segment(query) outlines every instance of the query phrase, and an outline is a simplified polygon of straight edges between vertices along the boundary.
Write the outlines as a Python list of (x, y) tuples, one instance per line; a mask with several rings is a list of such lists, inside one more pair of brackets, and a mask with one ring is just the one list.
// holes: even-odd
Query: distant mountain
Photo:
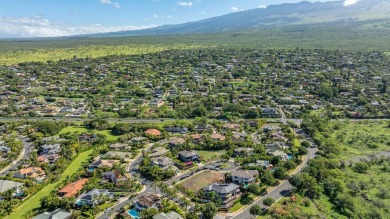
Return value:
[(349, 6), (344, 6), (344, 1), (317, 2), (313, 3), (305, 1), (298, 3), (289, 3), (277, 5), (272, 5), (265, 8), (260, 8), (244, 11), (234, 13), (199, 21), (175, 25), (167, 25), (149, 29), (134, 31), (125, 31), (109, 33), (89, 35), (95, 37), (125, 36), (148, 35), (164, 35), (179, 34), (206, 33), (260, 29), (265, 28), (295, 25), (338, 22), (347, 22), (390, 19), (390, 0), (361, 0), (357, 3)]

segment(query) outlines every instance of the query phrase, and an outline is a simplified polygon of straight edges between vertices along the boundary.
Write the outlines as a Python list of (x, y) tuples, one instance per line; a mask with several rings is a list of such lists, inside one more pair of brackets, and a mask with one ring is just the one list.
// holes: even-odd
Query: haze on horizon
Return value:
[[(270, 5), (286, 3), (296, 3), (302, 0), (185, 0), (181, 1), (171, 0), (89, 0), (82, 1), (76, 0), (60, 0), (56, 1), (48, 0), (37, 0), (33, 1), (25, 0), (2, 0), (0, 3), (0, 38), (52, 37), (111, 32), (130, 30), (136, 30), (171, 24), (177, 24), (205, 19), (235, 12), (257, 8), (265, 8)], [(359, 0), (345, 0), (343, 5), (347, 6), (355, 4)], [(331, 0), (309, 0), (312, 2), (323, 2)]]

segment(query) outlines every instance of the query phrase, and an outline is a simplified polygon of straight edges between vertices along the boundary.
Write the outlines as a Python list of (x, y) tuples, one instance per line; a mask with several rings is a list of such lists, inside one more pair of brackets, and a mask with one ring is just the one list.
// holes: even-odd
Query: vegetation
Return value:
[(30, 214), (35, 208), (39, 208), (41, 199), (51, 193), (55, 189), (57, 189), (57, 186), (63, 182), (66, 178), (72, 175), (76, 172), (82, 167), (84, 162), (88, 160), (89, 156), (92, 154), (93, 150), (89, 150), (79, 154), (75, 160), (71, 163), (61, 175), (58, 180), (48, 184), (38, 192), (31, 197), (26, 200), (19, 206), (15, 210), (12, 214), (5, 218), (13, 219), (13, 218), (17, 219), (24, 218)]

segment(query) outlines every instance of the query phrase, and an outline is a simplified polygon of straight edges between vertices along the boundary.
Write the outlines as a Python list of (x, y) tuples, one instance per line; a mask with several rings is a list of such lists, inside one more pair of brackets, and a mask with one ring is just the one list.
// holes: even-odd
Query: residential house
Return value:
[(168, 152), (170, 151), (165, 148), (161, 147), (156, 147), (158, 148), (154, 148), (149, 155), (149, 157), (159, 157), (164, 155)]
[(77, 199), (76, 204), (79, 205), (87, 205), (94, 206), (102, 203), (104, 198), (112, 199), (114, 196), (114, 194), (105, 189), (98, 189), (96, 188), (86, 193), (80, 195)]
[(156, 136), (160, 136), (161, 134), (161, 132), (159, 130), (155, 129), (147, 129), (145, 132), (146, 135)]
[(153, 216), (153, 219), (183, 219), (183, 217), (177, 213), (173, 211), (166, 213), (163, 212)]
[(149, 142), (147, 138), (145, 137), (133, 137), (130, 141), (130, 143), (135, 144), (147, 144)]
[(236, 148), (233, 150), (233, 154), (236, 156), (245, 156), (252, 155), (254, 150), (253, 148), (249, 148), (239, 147), (240, 148)]
[(231, 172), (232, 182), (239, 185), (244, 184), (249, 184), (255, 182), (256, 176), (260, 175), (259, 174), (257, 170), (241, 170), (237, 171), (233, 171)]
[(188, 132), (188, 128), (178, 127), (169, 127), (165, 128), (166, 131), (171, 133), (186, 134)]
[(226, 130), (231, 130), (238, 131), (240, 128), (241, 127), (240, 124), (234, 124), (229, 123), (225, 124), (221, 127)]
[(194, 130), (198, 132), (203, 132), (212, 130), (213, 127), (211, 125), (207, 124), (202, 124), (204, 125), (199, 125), (195, 126), (195, 129)]
[(24, 179), (29, 178), (35, 179), (35, 180), (40, 182), (44, 180), (46, 178), (46, 174), (44, 170), (42, 168), (38, 167), (29, 167), (27, 168), (21, 169), (18, 171), (14, 173), (13, 177), (16, 178)]
[(280, 150), (269, 149), (265, 151), (268, 152), (266, 153), (272, 156), (275, 156), (280, 157), (282, 161), (286, 161), (288, 160), (288, 156), (285, 152)]
[(137, 198), (134, 202), (135, 209), (140, 212), (141, 211), (145, 209), (156, 208), (154, 209), (159, 209), (162, 207), (161, 202), (161, 196), (157, 194), (150, 193), (141, 196)]
[(203, 135), (199, 134), (193, 134), (195, 135), (191, 135), (192, 140), (194, 144), (197, 144), (202, 142), (203, 140)]
[(169, 140), (169, 146), (174, 147), (178, 147), (176, 146), (182, 145), (187, 142), (184, 140), (184, 139), (176, 137), (172, 138)]
[(7, 153), (11, 151), (10, 148), (3, 145), (0, 145), (0, 152), (3, 153)]
[(251, 127), (257, 127), (258, 125), (258, 121), (256, 120), (249, 120), (245, 121), (245, 124)]
[(287, 149), (290, 147), (288, 146), (283, 142), (271, 142), (273, 143), (266, 144), (265, 147), (267, 149)]
[(109, 148), (112, 150), (123, 150), (128, 147), (128, 144), (124, 143), (117, 143), (109, 145)]
[(241, 196), (240, 190), (238, 185), (232, 183), (226, 184), (222, 184), (214, 183), (208, 186), (209, 187), (204, 188), (204, 192), (208, 193), (209, 192), (213, 192), (220, 198), (221, 202), (221, 209), (228, 209), (232, 206), (234, 205), (234, 201)]
[(154, 166), (158, 166), (164, 169), (166, 169), (172, 166), (173, 162), (169, 157), (157, 157), (152, 159), (152, 163)]
[(3, 193), (9, 190), (12, 190), (15, 196), (22, 193), (22, 189), (24, 184), (22, 183), (12, 181), (8, 180), (0, 180), (0, 193)]
[(104, 160), (100, 159), (95, 161), (90, 165), (90, 167), (95, 168), (107, 167), (111, 168), (117, 163), (121, 161), (117, 160)]
[(42, 155), (37, 157), (38, 162), (43, 163), (54, 164), (60, 157), (60, 155), (56, 154), (49, 154), (47, 155)]
[(215, 141), (224, 141), (226, 139), (225, 136), (222, 135), (218, 133), (214, 133), (210, 135), (210, 138)]
[(41, 147), (42, 149), (41, 155), (58, 154), (61, 152), (61, 145), (59, 144), (46, 144)]
[(163, 100), (159, 99), (152, 99), (154, 100), (150, 101), (149, 106), (151, 108), (158, 108), (164, 105), (165, 103)]
[(103, 178), (109, 181), (110, 182), (115, 183), (115, 184), (119, 181), (121, 177), (121, 173), (119, 171), (115, 170), (116, 171), (111, 171), (103, 173)]
[(132, 157), (132, 153), (130, 152), (113, 151), (110, 151), (106, 153), (103, 157), (105, 158), (109, 158), (124, 159), (124, 160), (129, 159)]
[(75, 182), (69, 184), (63, 188), (59, 191), (59, 195), (63, 197), (71, 197), (77, 195), (78, 192), (82, 190), (84, 186), (88, 181), (88, 180), (86, 177)]
[(51, 212), (45, 212), (36, 216), (37, 217), (31, 218), (34, 219), (70, 219), (72, 214), (72, 213), (61, 209), (57, 209)]
[(184, 162), (197, 161), (199, 160), (199, 156), (197, 152), (195, 151), (182, 151), (180, 152), (179, 153), (179, 159)]
[(78, 136), (79, 141), (82, 142), (92, 142), (96, 140), (98, 136), (97, 134), (92, 134), (82, 133), (82, 134)]

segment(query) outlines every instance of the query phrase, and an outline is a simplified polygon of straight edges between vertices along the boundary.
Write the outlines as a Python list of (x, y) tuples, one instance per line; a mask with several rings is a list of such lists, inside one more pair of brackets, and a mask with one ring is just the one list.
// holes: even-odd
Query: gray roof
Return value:
[(257, 175), (259, 174), (257, 170), (241, 170), (239, 171), (235, 171), (231, 172), (232, 177), (237, 176), (235, 177), (248, 178), (252, 178)]
[(61, 209), (58, 209), (51, 212), (45, 212), (41, 214), (40, 214), (33, 218), (34, 219), (66, 219), (70, 218), (71, 214), (71, 213)]
[(229, 193), (239, 188), (239, 186), (235, 184), (231, 183), (227, 184), (219, 184), (216, 183), (212, 184), (205, 188), (207, 189), (205, 190), (212, 191), (219, 193)]
[(23, 183), (16, 182), (7, 180), (0, 180), (0, 192), (4, 192), (10, 189), (13, 189), (23, 185)]
[(192, 157), (198, 155), (198, 153), (194, 151), (183, 151), (179, 152), (180, 155), (184, 157)]
[(177, 213), (173, 211), (166, 213), (161, 213), (153, 216), (153, 219), (183, 219), (183, 217)]

